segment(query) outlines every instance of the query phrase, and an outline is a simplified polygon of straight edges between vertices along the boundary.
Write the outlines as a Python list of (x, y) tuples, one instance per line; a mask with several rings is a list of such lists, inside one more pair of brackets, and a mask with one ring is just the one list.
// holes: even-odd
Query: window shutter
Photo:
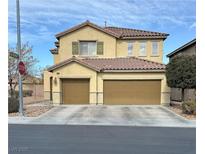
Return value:
[(78, 43), (79, 42), (72, 42), (72, 54), (74, 55), (78, 55), (79, 54)]
[(97, 55), (103, 55), (103, 42), (97, 42)]

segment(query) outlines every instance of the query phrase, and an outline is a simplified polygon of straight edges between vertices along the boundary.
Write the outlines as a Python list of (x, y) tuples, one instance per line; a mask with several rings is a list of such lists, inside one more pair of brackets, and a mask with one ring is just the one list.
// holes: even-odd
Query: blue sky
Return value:
[[(166, 54), (172, 51), (195, 37), (196, 33), (195, 29), (196, 27), (196, 7), (195, 0), (100, 0), (102, 1), (96, 0), (20, 0), (21, 10), (21, 22), (22, 42), (29, 41), (32, 46), (33, 44), (33, 54), (39, 61), (39, 65), (42, 67), (53, 64), (53, 58), (50, 53), (49, 49), (54, 47), (55, 34), (87, 20), (89, 20), (103, 27), (106, 20), (108, 26), (112, 26), (132, 28), (169, 33), (171, 35), (164, 41), (164, 56), (163, 60), (165, 64), (167, 61)], [(9, 45), (14, 46), (16, 43), (16, 8), (15, 0), (9, 0), (9, 24), (8, 22), (9, 28)]]

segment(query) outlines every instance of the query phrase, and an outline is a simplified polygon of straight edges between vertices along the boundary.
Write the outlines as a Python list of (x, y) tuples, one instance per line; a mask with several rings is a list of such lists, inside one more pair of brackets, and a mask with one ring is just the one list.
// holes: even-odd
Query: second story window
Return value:
[(132, 56), (133, 54), (133, 44), (134, 43), (130, 42), (128, 44), (128, 56)]
[(152, 44), (152, 55), (158, 55), (158, 42), (157, 41), (153, 41)]
[(140, 46), (139, 56), (146, 56), (146, 42), (142, 42), (141, 41)]
[(79, 54), (81, 55), (88, 56), (95, 56), (97, 51), (97, 46), (95, 41), (80, 41), (80, 50)]

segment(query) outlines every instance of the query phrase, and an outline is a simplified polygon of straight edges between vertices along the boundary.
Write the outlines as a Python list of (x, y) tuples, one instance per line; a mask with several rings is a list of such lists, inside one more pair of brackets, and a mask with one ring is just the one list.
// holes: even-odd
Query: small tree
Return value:
[[(26, 75), (22, 76), (22, 80), (25, 80), (27, 76), (27, 75), (31, 75), (34, 74), (35, 70), (34, 67), (38, 60), (32, 56), (32, 46), (30, 46), (28, 42), (24, 44), (22, 44), (21, 54), (22, 56), (22, 61), (23, 61), (26, 67)], [(18, 84), (18, 59), (14, 57), (10, 56), (9, 55), (8, 64), (8, 81), (10, 88), (10, 94), (13, 95), (16, 87)], [(13, 53), (17, 53), (18, 55), (16, 48), (9, 47), (8, 52)]]
[(194, 56), (177, 56), (170, 61), (167, 65), (166, 67), (166, 71), (167, 83), (169, 87), (174, 88), (181, 88), (182, 90), (182, 101), (184, 101), (184, 89), (189, 88), (196, 88), (196, 56), (192, 55)]

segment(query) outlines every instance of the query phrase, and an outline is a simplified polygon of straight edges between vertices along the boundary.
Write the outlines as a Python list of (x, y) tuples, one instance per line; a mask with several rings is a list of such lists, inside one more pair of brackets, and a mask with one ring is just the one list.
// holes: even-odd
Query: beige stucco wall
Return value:
[[(127, 57), (128, 55), (128, 42), (134, 42), (133, 55), (134, 56), (139, 57), (140, 42), (142, 41), (146, 41), (147, 43), (147, 55), (139, 58), (141, 58), (162, 63), (163, 53), (163, 39), (159, 39), (133, 40), (124, 40), (116, 39), (116, 38), (105, 33), (95, 29), (89, 26), (87, 26), (68, 34), (63, 36), (59, 38), (59, 45), (60, 45), (58, 54), (54, 54), (54, 64), (56, 64), (67, 59), (72, 57), (72, 42), (77, 41), (83, 40), (96, 41), (100, 41), (104, 42), (104, 51), (103, 55), (97, 55), (94, 57), (110, 57), (108, 58), (115, 57)], [(155, 56), (151, 55), (152, 49), (152, 41), (158, 41), (159, 51), (159, 55)], [(78, 57), (80, 55), (74, 55)]]
[[(104, 53), (103, 55), (99, 55), (96, 57), (115, 57), (116, 53), (116, 38), (104, 33), (89, 26), (87, 26), (82, 28), (67, 35), (60, 37), (59, 42), (60, 47), (59, 48), (59, 54), (54, 55), (54, 63), (56, 64), (62, 61), (72, 57), (72, 42), (75, 41), (85, 40), (94, 41), (100, 41), (104, 42)], [(79, 55), (74, 55), (77, 56)]]
[(89, 97), (90, 104), (96, 104), (96, 72), (88, 68), (74, 62), (71, 63), (61, 68), (57, 69), (52, 73), (53, 75), (53, 79), (57, 81), (53, 83), (53, 102), (54, 104), (58, 104), (62, 103), (62, 88), (61, 84), (62, 80), (60, 79), (69, 78), (89, 78), (90, 80), (90, 99)]
[[(140, 58), (149, 60), (162, 63), (163, 57), (163, 40), (161, 39), (157, 40), (117, 40), (117, 57), (124, 57), (128, 56), (128, 42), (132, 42), (133, 44), (133, 56), (138, 57)], [(147, 48), (147, 55), (145, 56), (139, 56), (140, 44), (141, 41), (146, 41), (147, 45), (146, 44)], [(152, 55), (152, 41), (157, 41), (158, 43), (158, 48), (159, 50), (158, 49), (159, 54), (156, 56), (157, 55)]]
[(44, 75), (45, 78), (44, 82), (46, 83), (44, 87), (44, 91), (45, 89), (46, 91), (44, 94), (44, 96), (47, 91), (49, 91), (50, 87), (48, 86), (49, 80), (47, 82), (47, 77), (48, 79), (51, 75), (53, 76), (53, 80), (56, 80), (53, 85), (53, 103), (58, 105), (58, 104), (62, 103), (61, 79), (66, 78), (89, 78), (90, 80), (90, 104), (103, 104), (103, 80), (109, 79), (118, 80), (154, 80), (161, 80), (161, 104), (168, 104), (170, 100), (170, 89), (167, 85), (166, 82), (166, 78), (164, 73), (112, 73), (98, 73), (90, 69), (75, 62), (73, 62), (61, 68), (57, 69), (52, 73), (45, 72)]

